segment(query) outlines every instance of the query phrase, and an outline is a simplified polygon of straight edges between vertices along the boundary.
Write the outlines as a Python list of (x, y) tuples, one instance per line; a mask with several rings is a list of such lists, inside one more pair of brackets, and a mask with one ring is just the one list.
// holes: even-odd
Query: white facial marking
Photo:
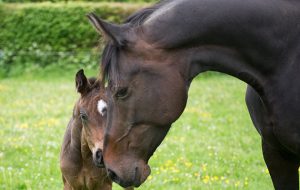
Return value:
[(98, 101), (97, 108), (99, 112), (102, 116), (104, 116), (107, 109), (107, 103), (103, 100), (102, 99)]
[(92, 149), (92, 153), (95, 154), (96, 154), (97, 150), (100, 150), (98, 149), (103, 150), (103, 142), (102, 141), (100, 142), (95, 143), (94, 147)]

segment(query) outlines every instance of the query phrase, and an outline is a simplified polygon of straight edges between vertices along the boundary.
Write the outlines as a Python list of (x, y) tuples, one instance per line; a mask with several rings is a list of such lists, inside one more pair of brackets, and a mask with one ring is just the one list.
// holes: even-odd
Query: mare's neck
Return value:
[(300, 3), (295, 1), (267, 0), (263, 1), (259, 0), (247, 0), (243, 1), (237, 0), (175, 0), (163, 6), (156, 11), (146, 20), (142, 26), (143, 36), (146, 42), (159, 49), (164, 49), (168, 51), (175, 51), (184, 66), (180, 65), (181, 69), (188, 70), (186, 76), (190, 82), (197, 74), (206, 71), (219, 71), (236, 77), (251, 85), (262, 97), (266, 91), (264, 89), (283, 64), (288, 62), (287, 58), (289, 53), (288, 49), (296, 45), (299, 38), (300, 27), (299, 23), (300, 15)]
[(202, 46), (204, 47), (192, 48), (185, 51), (181, 54), (184, 58), (184, 68), (186, 65), (188, 69), (184, 69), (187, 71), (186, 76), (188, 80), (186, 81), (190, 82), (200, 73), (207, 71), (215, 71), (228, 74), (237, 78), (247, 83), (253, 87), (260, 95), (264, 95), (264, 91), (268, 75), (274, 72), (272, 69), (267, 70), (263, 70), (259, 66), (252, 64), (241, 55), (237, 50), (220, 46)]

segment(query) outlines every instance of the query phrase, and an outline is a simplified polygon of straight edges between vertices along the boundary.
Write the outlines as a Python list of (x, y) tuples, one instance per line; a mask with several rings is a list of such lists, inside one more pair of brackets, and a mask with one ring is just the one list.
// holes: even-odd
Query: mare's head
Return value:
[(81, 95), (75, 106), (74, 117), (79, 120), (83, 124), (81, 141), (82, 145), (87, 145), (92, 155), (93, 160), (94, 164), (98, 167), (104, 167), (102, 149), (103, 151), (103, 145), (104, 131), (106, 123), (106, 115), (107, 109), (106, 98), (104, 94), (104, 90), (101, 86), (101, 82), (93, 78), (87, 79), (84, 74), (83, 69), (77, 72), (75, 80), (76, 80), (76, 86), (77, 90)]
[(133, 186), (139, 187), (150, 174), (150, 169), (148, 161), (162, 141), (166, 135), (171, 125), (182, 113), (186, 104), (187, 96), (187, 82), (178, 70), (179, 61), (179, 57), (162, 49), (155, 49), (143, 39), (143, 30), (140, 24), (145, 17), (153, 10), (146, 8), (144, 13), (137, 13), (137, 15), (130, 18), (125, 24), (117, 25), (108, 23), (98, 18), (93, 14), (89, 14), (88, 17), (98, 32), (102, 34), (107, 41), (103, 54), (102, 63), (102, 73), (108, 82), (108, 87), (107, 91), (109, 99), (108, 104), (107, 127), (105, 134), (104, 147), (104, 160), (108, 173), (112, 180), (124, 187)]

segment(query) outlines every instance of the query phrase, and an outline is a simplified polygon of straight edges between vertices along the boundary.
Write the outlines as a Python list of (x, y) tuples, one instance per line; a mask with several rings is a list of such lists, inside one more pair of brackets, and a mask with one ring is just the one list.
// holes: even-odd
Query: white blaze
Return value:
[(104, 116), (107, 109), (107, 103), (103, 100), (102, 99), (98, 101), (97, 108), (99, 112), (102, 116)]

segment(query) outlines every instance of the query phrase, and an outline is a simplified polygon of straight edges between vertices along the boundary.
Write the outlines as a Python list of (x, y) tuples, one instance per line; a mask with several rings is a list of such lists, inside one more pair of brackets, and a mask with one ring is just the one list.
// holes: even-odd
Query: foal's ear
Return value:
[(99, 34), (103, 35), (104, 39), (106, 39), (109, 43), (113, 43), (115, 46), (120, 47), (125, 46), (127, 41), (128, 41), (127, 37), (126, 33), (127, 34), (130, 28), (129, 24), (118, 25), (106, 22), (98, 17), (93, 13), (88, 13), (87, 16), (89, 20)]
[(85, 70), (81, 69), (76, 73), (76, 75), (75, 79), (77, 92), (78, 92), (82, 95), (86, 94), (88, 92), (89, 84), (87, 79), (84, 73), (84, 71)]

